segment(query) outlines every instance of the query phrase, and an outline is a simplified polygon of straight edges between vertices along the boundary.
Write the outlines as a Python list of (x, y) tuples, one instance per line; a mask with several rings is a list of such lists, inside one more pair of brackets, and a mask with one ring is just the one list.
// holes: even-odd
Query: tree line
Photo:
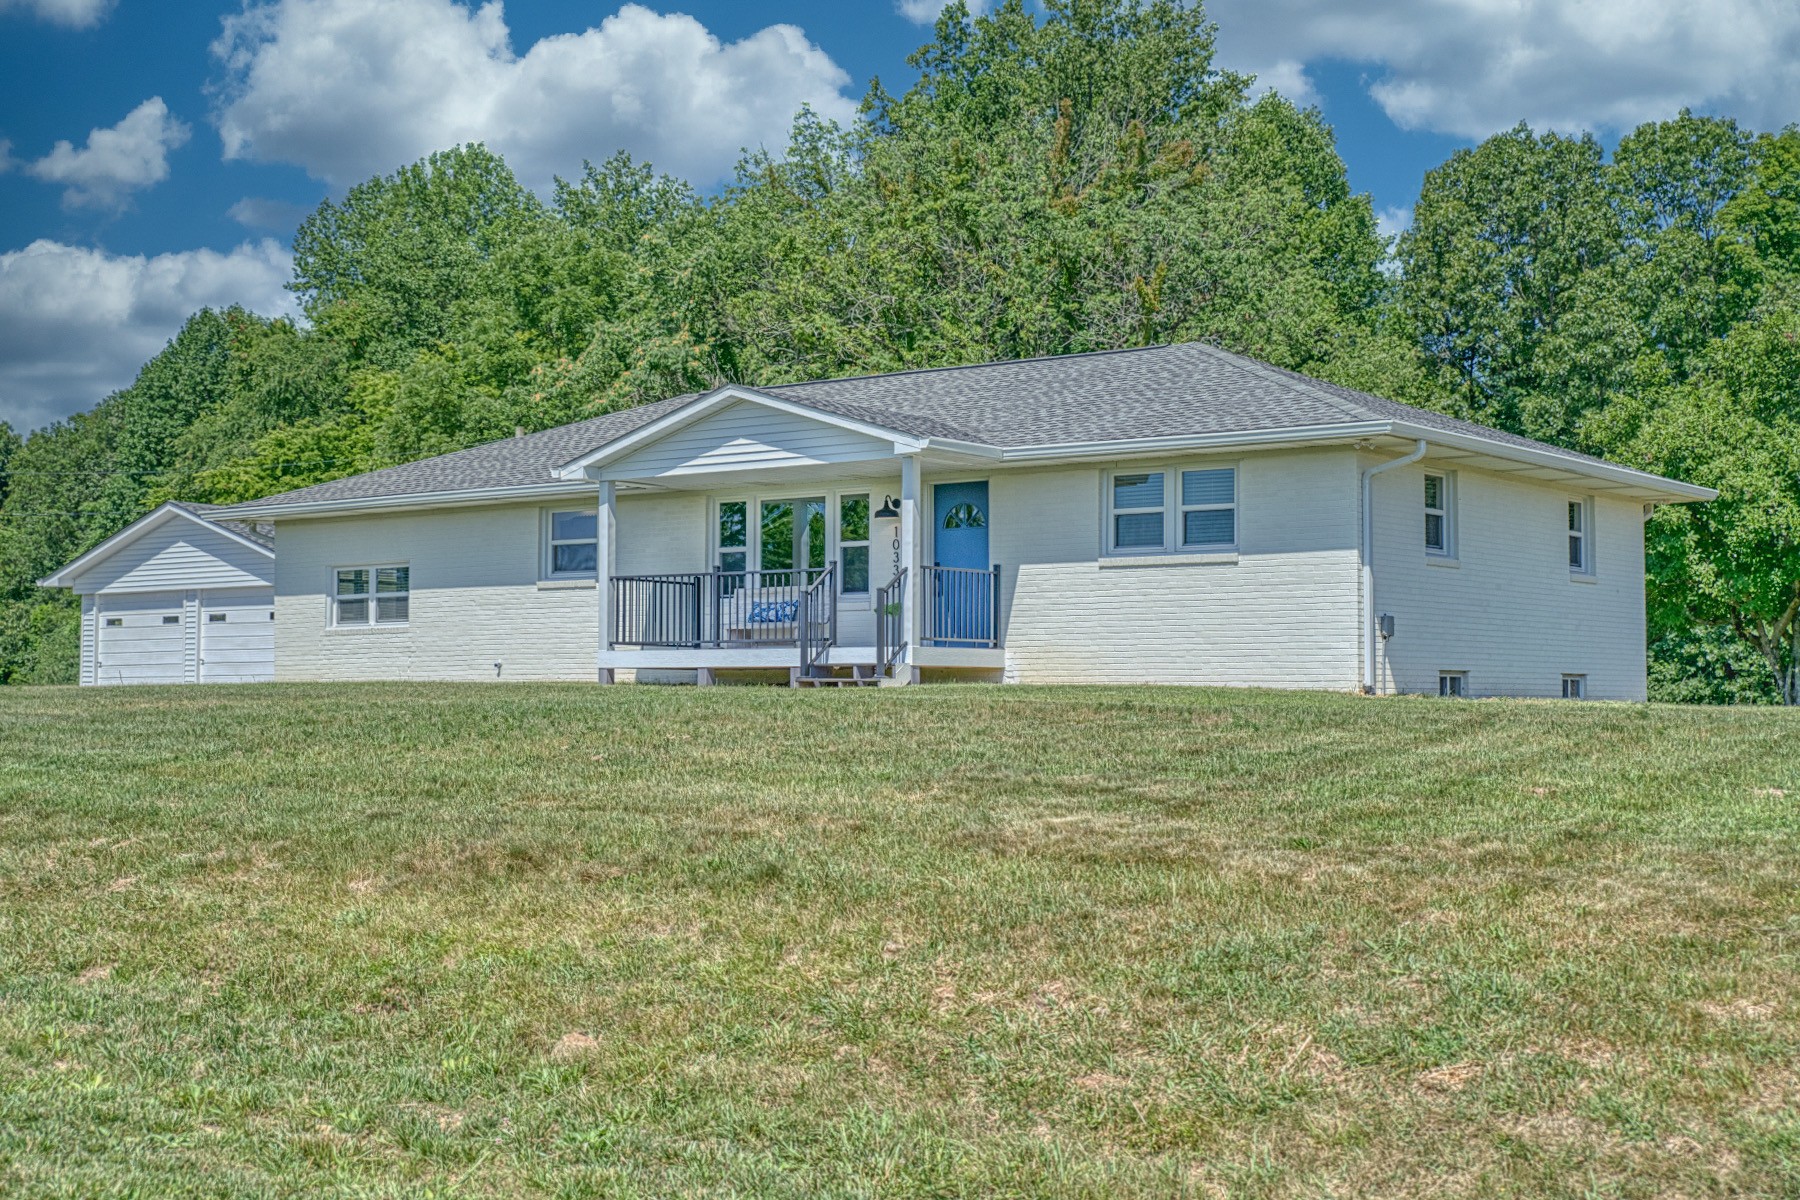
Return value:
[(912, 60), (918, 79), (899, 96), (873, 82), (850, 128), (800, 112), (784, 151), (745, 153), (731, 182), (712, 196), (618, 153), (535, 195), (485, 146), (450, 148), (323, 203), (295, 233), (293, 283), (305, 320), (268, 319), (240, 309), (199, 311), (126, 389), (26, 438), (0, 424), (0, 681), (72, 680), (79, 637), (74, 601), (33, 582), (167, 498), (228, 504), (731, 381), (754, 384), (1200, 339), (1337, 382), (1721, 489), (1716, 503), (1659, 509), (1648, 525), (1652, 694), (1712, 702), (1800, 702), (1795, 653), (1800, 615), (1800, 131), (1758, 132), (1688, 112), (1637, 128), (1609, 155), (1595, 138), (1515, 128), (1455, 154), (1427, 175), (1408, 230), (1394, 242), (1380, 235), (1368, 196), (1354, 193), (1323, 117), (1214, 64), (1213, 31), (1198, 6), (1171, 0), (1050, 0), (1036, 16), (1014, 0), (985, 17), (953, 4)]

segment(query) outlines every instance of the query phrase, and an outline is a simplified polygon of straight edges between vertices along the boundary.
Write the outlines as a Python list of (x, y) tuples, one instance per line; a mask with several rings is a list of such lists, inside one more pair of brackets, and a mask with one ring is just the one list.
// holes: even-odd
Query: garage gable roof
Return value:
[(76, 579), (143, 536), (173, 521), (184, 520), (214, 531), (272, 560), (274, 556), (272, 527), (267, 524), (211, 515), (222, 511), (223, 506), (167, 502), (100, 543), (54, 573), (38, 581), (40, 587), (69, 588)]

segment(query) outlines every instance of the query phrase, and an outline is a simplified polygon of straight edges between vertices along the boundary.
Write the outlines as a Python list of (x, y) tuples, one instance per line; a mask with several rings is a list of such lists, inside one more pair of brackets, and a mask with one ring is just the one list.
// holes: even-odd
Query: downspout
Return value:
[(1376, 665), (1377, 615), (1375, 611), (1375, 578), (1373, 566), (1373, 541), (1372, 482), (1375, 475), (1419, 461), (1427, 451), (1427, 441), (1421, 438), (1417, 440), (1415, 449), (1407, 455), (1364, 469), (1361, 474), (1361, 498), (1362, 518), (1361, 541), (1361, 582), (1363, 618), (1363, 692), (1373, 694), (1376, 688)]

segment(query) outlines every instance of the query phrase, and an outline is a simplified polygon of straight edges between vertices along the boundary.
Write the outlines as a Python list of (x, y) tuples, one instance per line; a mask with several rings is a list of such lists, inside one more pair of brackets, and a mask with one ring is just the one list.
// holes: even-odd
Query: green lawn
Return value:
[(1800, 713), (1548, 703), (1452, 702), (1185, 690), (938, 687), (846, 693), (737, 689), (357, 685), (220, 689), (0, 689), (0, 1193), (11, 1195), (1303, 1195), (1791, 1195), (1800, 1187)]

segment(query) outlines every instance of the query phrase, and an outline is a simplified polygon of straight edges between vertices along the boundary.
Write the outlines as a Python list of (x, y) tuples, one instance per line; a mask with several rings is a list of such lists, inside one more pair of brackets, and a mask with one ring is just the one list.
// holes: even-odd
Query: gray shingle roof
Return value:
[(274, 549), (274, 527), (269, 521), (251, 521), (230, 519), (222, 515), (230, 506), (213, 505), (190, 502), (173, 502), (175, 506), (239, 535), (267, 549)]
[(629, 432), (694, 398), (686, 395), (514, 438), (509, 438), (421, 460), (282, 493), (252, 502), (256, 508), (473, 490), (494, 490), (550, 484), (553, 470)]
[(1553, 451), (1599, 464), (1601, 460), (1282, 369), (1201, 342), (822, 381), (757, 389), (824, 410), (922, 436), (951, 437), (1004, 448), (1300, 428), (1366, 421), (1404, 421), (1440, 431), (1478, 436), (1520, 447)]
[[(1182, 436), (1287, 430), (1365, 422), (1405, 421), (1426, 428), (1556, 453), (1597, 464), (1603, 461), (1270, 366), (1204, 343), (1181, 344), (778, 385), (756, 389), (811, 408), (915, 436), (956, 439), (1005, 449)], [(253, 502), (257, 508), (549, 484), (553, 471), (693, 400), (690, 394), (548, 430), (289, 492)]]

